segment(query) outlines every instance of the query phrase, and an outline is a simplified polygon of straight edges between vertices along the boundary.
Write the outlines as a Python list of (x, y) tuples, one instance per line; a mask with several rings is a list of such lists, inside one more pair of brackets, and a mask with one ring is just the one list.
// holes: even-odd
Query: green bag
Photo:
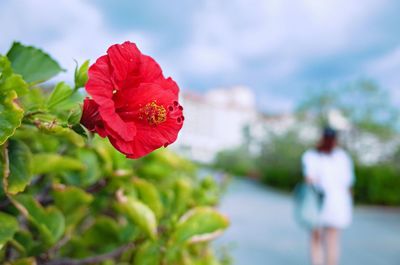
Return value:
[(294, 190), (294, 217), (297, 223), (301, 226), (307, 229), (312, 229), (317, 228), (320, 224), (320, 217), (319, 219), (323, 198), (320, 192), (318, 192), (314, 186), (305, 183), (301, 183), (296, 186)]

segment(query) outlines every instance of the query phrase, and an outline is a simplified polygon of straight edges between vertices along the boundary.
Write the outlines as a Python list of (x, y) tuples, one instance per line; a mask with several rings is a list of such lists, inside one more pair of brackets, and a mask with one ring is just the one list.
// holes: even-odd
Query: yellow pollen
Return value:
[(161, 105), (157, 105), (156, 100), (152, 102), (147, 104), (139, 110), (139, 119), (141, 120), (145, 120), (151, 125), (157, 125), (166, 121), (166, 113), (167, 115), (165, 108)]

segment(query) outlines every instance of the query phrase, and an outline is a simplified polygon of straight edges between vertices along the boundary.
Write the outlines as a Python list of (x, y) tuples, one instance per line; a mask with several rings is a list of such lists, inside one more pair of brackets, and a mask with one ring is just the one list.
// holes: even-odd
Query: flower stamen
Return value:
[(156, 101), (154, 101), (147, 104), (139, 110), (139, 119), (141, 120), (145, 120), (151, 125), (157, 125), (162, 123), (166, 121), (166, 113), (167, 115), (165, 108), (161, 105), (157, 105)]

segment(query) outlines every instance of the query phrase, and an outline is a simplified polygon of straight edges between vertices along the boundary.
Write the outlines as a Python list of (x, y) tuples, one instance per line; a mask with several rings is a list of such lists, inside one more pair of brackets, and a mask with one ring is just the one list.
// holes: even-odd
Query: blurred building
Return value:
[[(235, 148), (245, 145), (253, 155), (261, 150), (261, 146), (272, 142), (278, 136), (283, 136), (290, 132), (294, 132), (299, 141), (311, 147), (318, 141), (321, 129), (318, 120), (315, 116), (306, 114), (301, 117), (295, 113), (285, 113), (272, 115), (258, 112), (256, 107), (255, 96), (250, 88), (242, 86), (236, 86), (229, 88), (217, 88), (201, 94), (190, 91), (183, 92), (181, 102), (184, 107), (185, 123), (177, 142), (172, 146), (175, 150), (193, 160), (206, 163), (212, 162), (218, 152)], [(400, 139), (382, 139), (373, 134), (357, 130), (345, 116), (339, 110), (334, 109), (327, 111), (327, 122), (333, 127), (340, 131), (341, 143), (363, 164), (374, 164), (385, 160), (397, 151), (400, 144)]]
[(229, 88), (217, 88), (203, 94), (187, 91), (182, 93), (182, 105), (184, 106), (185, 124), (174, 147), (177, 151), (194, 160), (202, 162), (210, 162), (219, 151), (236, 147), (244, 142), (244, 128), (257, 122), (258, 113), (257, 115), (255, 97), (250, 88), (242, 86), (236, 86)]

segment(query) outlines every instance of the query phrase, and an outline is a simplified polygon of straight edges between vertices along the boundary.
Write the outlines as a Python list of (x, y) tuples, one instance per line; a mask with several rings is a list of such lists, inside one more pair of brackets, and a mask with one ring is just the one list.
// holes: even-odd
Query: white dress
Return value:
[(350, 191), (350, 189), (354, 181), (354, 172), (352, 160), (348, 154), (341, 148), (335, 148), (330, 154), (319, 152), (314, 149), (306, 151), (302, 156), (303, 172), (304, 176), (311, 179), (318, 189), (322, 191), (324, 195), (323, 203), (320, 215), (321, 226), (326, 227), (345, 228), (351, 223), (352, 217), (352, 197)]

